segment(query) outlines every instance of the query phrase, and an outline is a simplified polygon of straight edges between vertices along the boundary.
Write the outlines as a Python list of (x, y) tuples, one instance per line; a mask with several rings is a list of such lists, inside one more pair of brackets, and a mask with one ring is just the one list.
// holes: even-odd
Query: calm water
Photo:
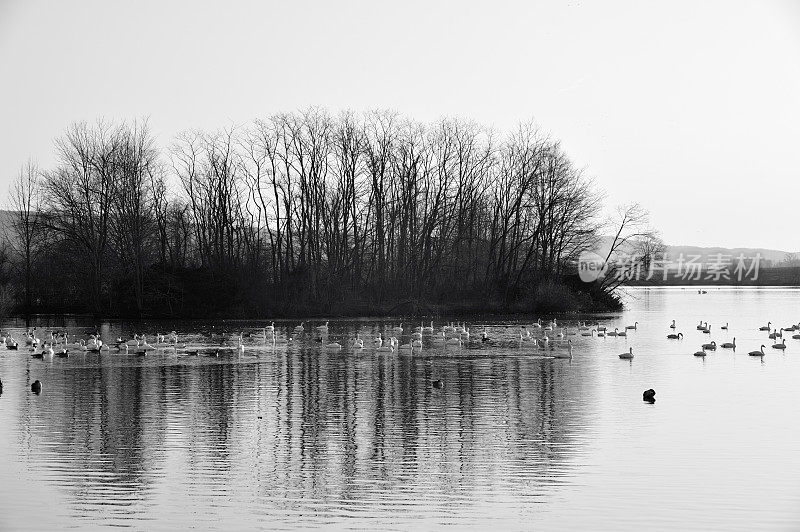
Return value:
[[(800, 382), (800, 341), (786, 335), (788, 349), (780, 353), (758, 328), (769, 320), (783, 328), (800, 320), (800, 289), (712, 289), (704, 296), (691, 289), (630, 290), (626, 312), (599, 320), (611, 329), (639, 322), (627, 339), (573, 336), (573, 359), (542, 358), (551, 353), (515, 341), (519, 322), (469, 321), (474, 340), (485, 326), (491, 341), (457, 348), (432, 345), (426, 333), (423, 352), (412, 355), (375, 353), (374, 349), (325, 351), (315, 330), (297, 336), (291, 329), (298, 323), (278, 323), (275, 346), (256, 336), (246, 337), (243, 355), (236, 352), (232, 331), (259, 334), (255, 322), (103, 324), (103, 340), (175, 328), (189, 349), (202, 349), (199, 357), (159, 352), (142, 357), (113, 354), (81, 354), (41, 360), (0, 347), (0, 457), (0, 526), (1, 530), (125, 527), (140, 529), (343, 528), (426, 529), (452, 524), (459, 528), (657, 530), (800, 530), (800, 428), (796, 392)], [(348, 345), (358, 331), (368, 339), (390, 322), (331, 321), (328, 340)], [(703, 342), (729, 341), (735, 335), (738, 350), (718, 350), (704, 359), (691, 356)], [(83, 335), (87, 324), (53, 321), (47, 325)], [(686, 337), (680, 342), (665, 339), (672, 318)], [(641, 391), (652, 387), (657, 391), (656, 404), (643, 403)], [(712, 323), (711, 337), (694, 329), (700, 319)], [(225, 347), (219, 357), (203, 355), (202, 348)], [(618, 355), (633, 345), (635, 360), (619, 360)], [(19, 338), (23, 329), (10, 321), (3, 326)], [(41, 396), (30, 392), (31, 381), (43, 382)], [(764, 358), (746, 355), (766, 343)], [(413, 324), (406, 323), (401, 342), (406, 343)], [(443, 389), (430, 387), (433, 379), (443, 379)], [(729, 333), (718, 328), (729, 321)]]

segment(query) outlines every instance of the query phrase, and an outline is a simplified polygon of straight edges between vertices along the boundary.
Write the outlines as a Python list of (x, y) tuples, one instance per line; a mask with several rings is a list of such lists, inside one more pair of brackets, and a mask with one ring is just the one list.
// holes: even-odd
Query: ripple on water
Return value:
[[(794, 423), (794, 388), (800, 374), (800, 342), (789, 342), (785, 353), (770, 352), (760, 361), (745, 354), (765, 341), (756, 327), (768, 321), (795, 323), (800, 292), (724, 291), (703, 296), (666, 290), (634, 293), (627, 312), (603, 321), (612, 329), (637, 320), (640, 327), (626, 338), (569, 337), (575, 346), (573, 359), (553, 359), (565, 347), (543, 350), (518, 340), (519, 323), (485, 322), (491, 342), (478, 341), (485, 321), (472, 324), (474, 342), (462, 348), (434, 346), (426, 333), (422, 352), (401, 355), (346, 348), (332, 352), (321, 347), (331, 340), (348, 346), (358, 331), (367, 340), (387, 326), (332, 320), (327, 339), (315, 332), (293, 333), (294, 323), (277, 323), (275, 345), (255, 336), (245, 338), (242, 354), (234, 349), (240, 330), (259, 332), (255, 323), (239, 322), (213, 327), (200, 324), (136, 324), (136, 330), (176, 329), (198, 357), (160, 351), (144, 356), (75, 353), (67, 359), (32, 360), (27, 352), (0, 351), (0, 375), (5, 386), (0, 401), (0, 449), (9, 466), (0, 472), (1, 529), (123, 526), (152, 529), (215, 528), (312, 528), (399, 529), (447, 526), (484, 528), (605, 529), (789, 529), (797, 526), (800, 503), (800, 435)], [(716, 351), (700, 361), (690, 355), (702, 342), (735, 337), (737, 352)], [(698, 320), (730, 324), (730, 331), (703, 335), (693, 327)], [(131, 333), (128, 324), (108, 323), (101, 328), (104, 341)], [(664, 338), (673, 318), (686, 336), (679, 342)], [(658, 392), (655, 405), (641, 403), (642, 390), (653, 387)], [(616, 357), (631, 345), (637, 357), (628, 363)], [(41, 396), (29, 392), (34, 378), (45, 383)], [(82, 332), (86, 324), (74, 324), (69, 331)], [(445, 383), (440, 390), (431, 385), (437, 378)]]

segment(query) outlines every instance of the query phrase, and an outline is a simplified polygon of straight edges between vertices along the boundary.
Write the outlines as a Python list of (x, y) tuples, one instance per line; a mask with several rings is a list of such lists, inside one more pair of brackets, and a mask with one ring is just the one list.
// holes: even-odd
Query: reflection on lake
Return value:
[[(713, 289), (703, 296), (690, 289), (631, 290), (626, 313), (600, 318), (610, 329), (640, 322), (627, 338), (597, 338), (570, 335), (575, 350), (572, 360), (541, 357), (554, 353), (517, 342), (520, 321), (472, 320), (472, 340), (466, 347), (434, 346), (426, 333), (421, 354), (376, 353), (369, 341), (365, 350), (326, 351), (323, 343), (336, 340), (347, 347), (358, 332), (366, 340), (382, 330), (407, 342), (411, 325), (401, 334), (389, 332), (390, 322), (331, 321), (327, 339), (308, 327), (302, 336), (292, 332), (297, 322), (276, 323), (276, 343), (266, 342), (256, 323), (105, 323), (101, 330), (103, 340), (176, 329), (187, 350), (200, 349), (201, 356), (156, 352), (146, 356), (75, 353), (68, 358), (32, 359), (28, 350), (0, 350), (0, 450), (8, 465), (0, 471), (0, 529), (48, 529), (58, 526), (129, 526), (148, 529), (219, 528), (430, 528), (448, 523), (463, 527), (654, 529), (793, 529), (800, 526), (800, 438), (793, 390), (800, 377), (800, 341), (787, 336), (787, 351), (770, 350), (771, 341), (757, 327), (771, 321), (785, 327), (800, 320), (800, 290)], [(729, 341), (736, 335), (737, 352), (719, 350), (702, 359), (691, 356), (701, 343)], [(55, 321), (38, 325), (83, 334), (87, 324)], [(718, 326), (730, 322), (730, 332), (713, 329), (710, 337), (694, 329), (700, 318)], [(682, 341), (665, 340), (672, 318), (686, 336)], [(653, 406), (642, 402), (642, 390), (653, 387), (657, 393)], [(765, 358), (746, 356), (764, 342), (768, 346)], [(238, 331), (247, 332), (242, 355), (235, 349)], [(637, 357), (631, 362), (617, 359), (631, 345)], [(44, 383), (41, 395), (31, 394), (30, 383), (37, 379)], [(24, 329), (9, 321), (16, 338)], [(445, 382), (440, 390), (430, 385), (436, 378)], [(484, 325), (490, 342), (479, 341)], [(204, 356), (221, 345), (220, 356)]]

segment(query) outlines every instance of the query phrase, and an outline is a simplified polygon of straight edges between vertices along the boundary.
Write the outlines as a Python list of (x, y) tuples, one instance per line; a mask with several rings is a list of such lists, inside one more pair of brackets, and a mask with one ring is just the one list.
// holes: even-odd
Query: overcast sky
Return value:
[(607, 195), (608, 206), (637, 200), (652, 212), (652, 221), (668, 243), (800, 249), (800, 1), (533, 2), (377, 2), (206, 2), (190, 1), (150, 2), (50, 2), (0, 0), (0, 185), (3, 191), (29, 156), (45, 166), (52, 164), (53, 140), (70, 122), (101, 117), (127, 119), (146, 116), (164, 147), (177, 131), (197, 127), (211, 129), (313, 105), (339, 110), (389, 108), (424, 122), (447, 116), (469, 118), (504, 131), (531, 119), (553, 135)]

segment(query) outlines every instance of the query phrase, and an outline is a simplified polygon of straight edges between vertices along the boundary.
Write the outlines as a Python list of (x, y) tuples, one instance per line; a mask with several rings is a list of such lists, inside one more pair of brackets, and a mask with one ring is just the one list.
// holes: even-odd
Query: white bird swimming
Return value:
[(572, 356), (573, 348), (571, 339), (569, 340), (568, 341), (567, 348), (567, 352), (557, 352), (553, 355), (555, 359), (556, 358), (572, 358)]
[(396, 343), (396, 338), (390, 336), (389, 341), (389, 345), (383, 345), (377, 348), (376, 347), (376, 352), (390, 353), (394, 351), (395, 341)]

